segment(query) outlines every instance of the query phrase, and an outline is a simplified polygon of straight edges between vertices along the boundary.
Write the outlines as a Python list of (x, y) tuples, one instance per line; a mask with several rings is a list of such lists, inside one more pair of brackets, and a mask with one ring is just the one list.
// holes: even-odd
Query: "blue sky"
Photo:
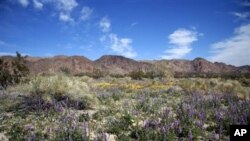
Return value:
[(1, 0), (0, 5), (0, 55), (12, 55), (16, 51), (33, 56), (48, 57), (58, 55), (82, 55), (94, 60), (103, 55), (120, 55), (139, 60), (170, 59), (193, 59), (197, 57), (202, 57), (212, 61), (217, 61), (235, 65), (250, 65), (250, 27), (250, 0)]

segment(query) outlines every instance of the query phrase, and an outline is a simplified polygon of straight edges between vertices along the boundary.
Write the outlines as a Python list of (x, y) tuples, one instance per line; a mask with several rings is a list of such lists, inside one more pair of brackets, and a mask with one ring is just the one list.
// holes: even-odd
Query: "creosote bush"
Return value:
[(141, 79), (145, 77), (145, 73), (144, 72), (140, 70), (141, 71), (133, 71), (129, 73), (129, 75), (132, 79), (139, 80), (143, 80)]

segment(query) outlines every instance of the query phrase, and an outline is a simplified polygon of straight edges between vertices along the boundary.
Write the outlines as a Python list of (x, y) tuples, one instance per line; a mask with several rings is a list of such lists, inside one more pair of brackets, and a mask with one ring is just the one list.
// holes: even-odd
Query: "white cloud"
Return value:
[(18, 1), (23, 7), (27, 7), (29, 4), (29, 0), (18, 0)]
[(114, 33), (109, 33), (111, 27), (111, 23), (109, 19), (107, 17), (103, 17), (99, 23), (99, 26), (102, 32), (104, 32), (104, 33), (99, 39), (103, 44), (109, 48), (114, 52), (121, 55), (129, 58), (133, 58), (137, 56), (137, 54), (134, 50), (131, 44), (133, 43), (133, 40), (129, 38), (122, 38), (118, 37), (118, 35)]
[(34, 7), (37, 9), (42, 9), (43, 7), (43, 3), (42, 2), (37, 0), (33, 0)]
[(163, 57), (161, 58), (166, 59), (176, 59), (183, 58), (184, 56), (192, 51), (192, 48), (184, 46), (182, 47), (176, 47), (169, 49), (163, 52), (166, 54), (161, 56)]
[(243, 13), (237, 12), (236, 12), (231, 13), (239, 19), (243, 20), (247, 20), (250, 16), (250, 12), (241, 12)]
[(175, 59), (182, 58), (187, 54), (191, 52), (192, 48), (191, 49), (191, 44), (195, 41), (199, 40), (198, 39), (199, 34), (194, 30), (190, 30), (182, 28), (175, 30), (173, 33), (168, 36), (169, 42), (170, 45), (171, 43), (171, 47), (170, 47), (165, 51), (163, 52), (166, 54), (162, 55), (163, 60), (164, 59)]
[(250, 52), (250, 22), (249, 24), (243, 25), (235, 29), (234, 35), (231, 37), (222, 41), (216, 43), (211, 46), (211, 51), (213, 54), (213, 55), (209, 57), (211, 61), (216, 61), (223, 62), (228, 64), (232, 64), (237, 66), (246, 65), (250, 65), (250, 58), (249, 60)]
[(73, 22), (74, 21), (70, 16), (69, 14), (61, 12), (59, 15), (59, 19), (64, 22)]
[[(33, 2), (34, 8), (38, 9), (42, 9), (45, 4), (49, 4), (52, 5), (53, 9), (54, 7), (58, 13), (59, 19), (64, 22), (74, 22), (74, 18), (72, 16), (71, 18), (71, 13), (78, 5), (77, 1), (75, 0), (33, 0)], [(18, 1), (23, 7), (27, 7), (30, 1), (28, 0), (18, 0)]]
[(54, 3), (59, 10), (62, 11), (67, 12), (71, 12), (77, 5), (78, 7), (78, 2), (77, 4), (76, 0), (48, 0), (53, 2), (54, 2)]
[(120, 38), (115, 34), (112, 33), (108, 36), (110, 40), (110, 47), (113, 51), (122, 55), (126, 57), (132, 58), (136, 56), (137, 54), (133, 49), (131, 45), (133, 41), (131, 40), (133, 39), (127, 38)]
[(84, 21), (88, 20), (93, 12), (93, 9), (90, 8), (86, 6), (84, 6), (81, 11), (81, 14), (80, 19)]
[(99, 27), (101, 28), (102, 32), (109, 32), (111, 27), (111, 23), (109, 19), (107, 17), (103, 17), (99, 23)]
[(73, 9), (77, 6), (78, 6), (78, 3), (74, 0), (49, 0), (53, 2), (60, 13), (59, 14), (59, 19), (64, 22), (74, 22), (74, 20), (71, 16), (71, 13)]

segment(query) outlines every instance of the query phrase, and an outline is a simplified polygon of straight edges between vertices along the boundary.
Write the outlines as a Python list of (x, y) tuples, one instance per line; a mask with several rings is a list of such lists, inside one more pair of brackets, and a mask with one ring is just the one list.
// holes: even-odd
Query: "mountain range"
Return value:
[[(34, 57), (26, 57), (27, 64), (32, 74), (37, 74), (41, 73), (50, 74), (56, 73), (66, 69), (66, 70), (72, 74), (76, 74), (92, 72), (95, 70), (99, 70), (106, 74), (121, 74), (121, 75), (130, 73), (132, 71), (136, 71), (140, 70), (145, 72), (149, 71), (153, 71), (160, 68), (162, 70), (170, 71), (176, 73), (213, 73), (217, 74), (234, 73), (250, 73), (250, 67), (249, 65), (237, 67), (232, 65), (228, 65), (220, 62), (214, 62), (214, 63), (202, 58), (196, 58), (193, 60), (182, 60), (178, 59), (166, 60), (144, 60), (142, 61), (130, 59), (122, 56), (110, 55), (105, 55), (96, 60), (93, 61), (83, 56), (66, 56), (61, 55), (57, 56), (44, 58)], [(7, 56), (0, 58), (13, 58), (9, 56)]]

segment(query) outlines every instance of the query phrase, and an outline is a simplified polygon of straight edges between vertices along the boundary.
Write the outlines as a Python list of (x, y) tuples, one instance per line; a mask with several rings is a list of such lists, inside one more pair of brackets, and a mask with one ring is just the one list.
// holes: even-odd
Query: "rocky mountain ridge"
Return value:
[[(243, 66), (237, 67), (232, 65), (228, 65), (223, 63), (217, 62), (214, 63), (202, 58), (196, 58), (193, 60), (179, 60), (175, 59), (171, 60), (165, 60), (143, 61), (139, 61), (127, 58), (122, 56), (110, 55), (105, 55), (96, 60), (93, 61), (83, 56), (65, 56), (61, 55), (47, 58), (29, 57), (26, 58), (28, 66), (32, 74), (38, 74), (40, 73), (51, 74), (59, 72), (65, 70), (69, 71), (71, 74), (75, 74), (92, 72), (95, 70), (99, 70), (108, 74), (127, 74), (132, 71), (136, 71), (140, 70), (145, 72), (155, 70), (155, 68), (159, 68), (176, 73), (214, 73), (218, 74), (229, 73), (250, 73), (250, 66)], [(6, 58), (10, 59), (11, 57), (4, 56), (0, 58)]]

